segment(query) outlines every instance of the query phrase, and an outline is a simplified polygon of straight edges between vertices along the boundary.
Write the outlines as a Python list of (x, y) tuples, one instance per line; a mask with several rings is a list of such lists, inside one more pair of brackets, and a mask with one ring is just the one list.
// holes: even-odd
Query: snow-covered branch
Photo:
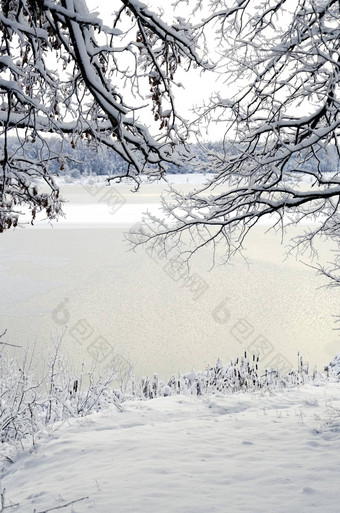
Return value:
[[(6, 0), (1, 2), (0, 15), (1, 38), (0, 43), (0, 137), (2, 141), (0, 195), (0, 231), (16, 225), (20, 206), (24, 205), (32, 211), (32, 221), (38, 210), (45, 210), (48, 218), (52, 219), (61, 214), (61, 205), (53, 178), (49, 171), (48, 161), (37, 158), (35, 162), (25, 161), (25, 143), (39, 139), (46, 150), (49, 144), (48, 133), (63, 139), (67, 136), (73, 147), (80, 138), (86, 139), (92, 144), (101, 144), (116, 151), (128, 164), (126, 175), (139, 183), (139, 175), (143, 172), (162, 175), (171, 161), (180, 164), (191, 155), (184, 143), (188, 135), (188, 125), (176, 110), (173, 90), (175, 72), (183, 65), (193, 62), (198, 66), (206, 66), (197, 52), (195, 30), (189, 25), (177, 21), (169, 26), (143, 4), (135, 0), (121, 2), (121, 10), (104, 23), (96, 14), (89, 11), (85, 0)], [(28, 185), (34, 177), (43, 179), (52, 191), (45, 196), (31, 191)], [(20, 150), (10, 151), (8, 137), (16, 137)], [(65, 155), (60, 154), (61, 170)]]
[(324, 156), (330, 151), (338, 163), (340, 155), (338, 140), (340, 121), (340, 31), (338, 22), (340, 15), (339, 2), (334, 0), (320, 1), (300, 0), (293, 4), (284, 0), (267, 0), (260, 5), (254, 0), (229, 2), (215, 0), (212, 4), (211, 14), (204, 19), (199, 29), (201, 36), (207, 34), (203, 41), (212, 40), (211, 31), (215, 30), (219, 45), (216, 64), (225, 84), (225, 94), (217, 93), (212, 97), (210, 104), (198, 109), (198, 124), (205, 120), (226, 127), (223, 151), (206, 150), (209, 163), (204, 162), (204, 170), (214, 170), (214, 174), (204, 187), (187, 195), (172, 190), (168, 199), (164, 201), (165, 219), (147, 219), (142, 234), (131, 237), (133, 244), (149, 241), (181, 245), (183, 252), (192, 253), (202, 246), (212, 245), (215, 251), (218, 243), (225, 242), (225, 259), (229, 257), (241, 248), (248, 231), (263, 218), (270, 219), (273, 226), (283, 228), (286, 224), (313, 221), (315, 228), (299, 238), (298, 247), (311, 245), (315, 237), (324, 235), (339, 242), (340, 188), (339, 164), (335, 170), (323, 169)]

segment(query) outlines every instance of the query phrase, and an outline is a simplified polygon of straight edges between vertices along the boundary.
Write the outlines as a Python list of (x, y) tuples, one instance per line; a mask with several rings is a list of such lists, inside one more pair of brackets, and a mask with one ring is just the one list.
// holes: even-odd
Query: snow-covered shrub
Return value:
[(116, 374), (113, 362), (105, 377), (99, 376), (95, 377), (94, 371), (87, 371), (83, 366), (80, 374), (72, 372), (60, 351), (60, 347), (56, 346), (54, 355), (46, 365), (42, 377), (38, 378), (31, 368), (31, 361), (27, 356), (21, 364), (4, 352), (0, 357), (0, 443), (16, 443), (28, 438), (34, 443), (34, 435), (46, 426), (72, 417), (85, 416), (110, 404), (114, 404), (120, 409), (119, 393), (111, 387)]
[(199, 395), (219, 392), (228, 393), (259, 390), (266, 388), (279, 388), (300, 385), (308, 381), (323, 378), (316, 370), (310, 375), (308, 365), (304, 364), (302, 357), (299, 357), (299, 365), (297, 370), (291, 370), (288, 374), (283, 374), (277, 369), (268, 368), (261, 374), (259, 370), (259, 356), (254, 354), (248, 355), (246, 351), (243, 356), (224, 364), (219, 358), (215, 366), (209, 366), (203, 371), (193, 371), (177, 376), (173, 375), (167, 382), (160, 381), (156, 373), (151, 380), (143, 377), (138, 388), (134, 382), (132, 389), (132, 397), (151, 399), (156, 397), (180, 394)]
[(329, 365), (325, 367), (325, 371), (326, 371), (329, 377), (335, 377), (338, 379), (340, 379), (340, 353), (337, 353), (335, 357), (333, 359), (329, 364)]
[[(158, 374), (154, 374), (153, 379), (143, 378), (138, 382), (133, 378), (126, 377), (119, 386), (115, 386), (116, 371), (114, 360), (108, 367), (104, 375), (95, 377), (95, 373), (82, 366), (80, 373), (72, 371), (60, 351), (60, 345), (56, 345), (53, 355), (45, 365), (42, 377), (38, 378), (32, 369), (32, 358), (27, 357), (20, 363), (6, 354), (5, 345), (0, 345), (2, 352), (0, 356), (0, 441), (5, 446), (26, 442), (35, 444), (35, 434), (48, 426), (72, 417), (85, 416), (104, 408), (111, 404), (122, 410), (121, 403), (129, 399), (150, 399), (178, 394), (199, 396), (204, 394), (223, 393), (236, 393), (297, 386), (309, 381), (328, 379), (317, 372), (310, 373), (300, 356), (298, 369), (282, 375), (278, 369), (266, 369), (262, 374), (259, 370), (259, 356), (246, 354), (225, 364), (219, 359), (215, 366), (209, 366), (203, 371), (193, 371), (172, 377), (166, 382), (159, 379)], [(330, 362), (328, 374), (340, 376), (340, 353)]]

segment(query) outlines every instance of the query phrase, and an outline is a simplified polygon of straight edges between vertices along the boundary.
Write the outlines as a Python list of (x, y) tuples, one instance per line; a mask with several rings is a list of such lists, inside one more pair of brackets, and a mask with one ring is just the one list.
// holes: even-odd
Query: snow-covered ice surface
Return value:
[[(151, 180), (143, 174), (140, 178), (143, 185), (159, 184), (165, 184), (166, 182), (170, 184), (187, 184), (200, 185), (206, 183), (212, 176), (212, 174), (204, 173), (190, 173), (186, 174), (167, 174), (166, 179), (156, 180)], [(90, 175), (88, 176), (82, 176), (79, 178), (75, 178), (68, 176), (61, 176), (55, 178), (57, 184), (61, 186), (66, 184), (83, 185), (102, 184), (109, 175)], [(122, 179), (121, 183), (126, 183), (133, 187), (132, 180)], [(111, 184), (115, 185), (114, 180)]]
[(113, 407), (85, 418), (73, 419), (49, 433), (43, 433), (38, 440), (34, 451), (19, 454), (14, 464), (7, 465), (2, 478), (2, 487), (6, 489), (7, 504), (20, 503), (18, 507), (10, 510), (27, 513), (43, 511), (85, 497), (89, 498), (61, 510), (76, 513), (205, 513), (210, 512), (253, 513), (309, 512), (335, 513), (340, 509), (340, 383), (321, 383), (292, 389), (228, 395), (192, 396), (172, 396), (149, 401), (123, 403), (124, 411), (120, 413)]
[[(160, 196), (168, 191), (171, 186), (175, 189), (187, 193), (199, 189), (205, 184), (212, 179), (213, 175), (206, 173), (194, 173), (190, 174), (168, 174), (165, 179), (157, 180), (151, 180), (144, 176), (141, 177), (141, 186), (138, 193), (134, 193), (134, 184), (124, 178), (119, 185), (113, 181), (109, 187), (107, 181), (108, 175), (92, 175), (75, 178), (68, 176), (56, 177), (56, 181), (66, 202), (63, 206), (65, 217), (61, 217), (52, 225), (56, 229), (61, 229), (78, 227), (94, 227), (109, 228), (113, 226), (130, 226), (142, 219), (143, 215), (147, 212), (162, 218), (164, 214), (161, 209)], [(44, 215), (39, 213), (34, 224), (34, 229), (48, 229), (52, 226), (47, 222)], [(272, 216), (266, 216), (258, 221), (259, 225), (273, 226), (274, 222)], [(26, 227), (31, 228), (29, 217), (21, 217), (21, 223), (27, 222)], [(301, 185), (310, 187), (309, 176), (304, 180), (300, 180)], [(311, 220), (301, 220), (300, 225), (310, 224)], [(288, 218), (292, 221), (292, 215)]]
[[(61, 187), (67, 217), (51, 225), (45, 221), (37, 221), (34, 226), (21, 227), (2, 234), (0, 249), (0, 326), (7, 329), (8, 342), (25, 347), (35, 346), (42, 362), (51, 338), (59, 339), (66, 323), (68, 328), (64, 338), (64, 351), (76, 367), (85, 360), (89, 366), (93, 358), (88, 348), (98, 336), (104, 338), (113, 350), (131, 363), (137, 376), (152, 376), (155, 371), (164, 379), (168, 379), (171, 373), (203, 368), (208, 364), (214, 364), (218, 358), (229, 361), (258, 340), (269, 340), (267, 355), (262, 355), (261, 364), (266, 366), (281, 355), (289, 362), (289, 369), (295, 364), (298, 349), (311, 366), (321, 369), (339, 350), (334, 318), (339, 309), (338, 289), (325, 290), (326, 280), (316, 275), (315, 271), (293, 256), (285, 260), (286, 250), (279, 235), (263, 226), (255, 226), (250, 232), (245, 245), (249, 266), (238, 256), (227, 266), (217, 266), (211, 271), (213, 252), (207, 249), (197, 253), (191, 264), (191, 275), (199, 279), (205, 288), (202, 296), (196, 297), (190, 287), (191, 280), (179, 280), (168, 271), (169, 259), (155, 258), (143, 247), (131, 252), (124, 235), (147, 210), (157, 213), (164, 184), (156, 183), (143, 184), (138, 193), (131, 193), (131, 184), (105, 186), (104, 177), (85, 177), (82, 184), (67, 183)], [(178, 180), (178, 188), (187, 193), (196, 187), (195, 183), (208, 178), (201, 175), (174, 175), (169, 180)], [(319, 247), (320, 263), (329, 262), (332, 256), (330, 245), (323, 242)], [(80, 338), (76, 327), (85, 320), (93, 334), (89, 341)], [(289, 227), (284, 242), (301, 233), (301, 228)], [(216, 253), (217, 261), (226, 248), (221, 244)], [(303, 255), (303, 261), (316, 265), (307, 255)]]
[[(136, 194), (134, 190), (134, 184), (127, 180), (123, 180), (120, 184), (113, 182), (108, 186), (105, 175), (84, 176), (80, 178), (64, 177), (57, 177), (56, 181), (66, 202), (63, 206), (64, 217), (60, 217), (57, 222), (53, 222), (54, 229), (65, 229), (77, 227), (94, 227), (109, 228), (113, 226), (120, 226), (129, 227), (140, 220), (146, 212), (163, 217), (160, 202), (161, 193), (168, 189), (169, 185), (185, 189), (188, 193), (194, 188), (198, 188), (207, 181), (209, 174), (189, 174), (169, 175), (166, 179), (150, 181), (142, 176), (141, 187)], [(46, 221), (45, 214), (39, 214), (34, 224), (34, 229), (51, 229), (51, 224)], [(33, 228), (30, 224), (30, 218), (23, 207), (22, 211), (27, 215), (20, 218), (20, 222), (27, 228)]]

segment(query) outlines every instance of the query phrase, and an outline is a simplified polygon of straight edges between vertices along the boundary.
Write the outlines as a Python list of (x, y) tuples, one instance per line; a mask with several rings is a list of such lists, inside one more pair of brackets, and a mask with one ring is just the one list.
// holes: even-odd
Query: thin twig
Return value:
[[(21, 348), (22, 346), (12, 344), (1, 341), (0, 340), (0, 344), (3, 345), (9, 346), (12, 347)], [(0, 335), (0, 339), (7, 333), (7, 329), (5, 329), (5, 331)]]
[(7, 509), (21, 505), (19, 504), (21, 503), (10, 504), (12, 505), (5, 506), (5, 498), (6, 488), (4, 488), (0, 494), (0, 513)]
[(63, 505), (61, 505), (51, 508), (37, 512), (34, 508), (34, 513), (47, 513), (51, 511), (58, 510), (69, 506), (76, 503), (90, 498), (87, 496), (84, 497), (71, 501)]
[(22, 348), (23, 347), (19, 345), (15, 345), (13, 344), (7, 343), (0, 341), (0, 345), (4, 345), (6, 346), (18, 348)]

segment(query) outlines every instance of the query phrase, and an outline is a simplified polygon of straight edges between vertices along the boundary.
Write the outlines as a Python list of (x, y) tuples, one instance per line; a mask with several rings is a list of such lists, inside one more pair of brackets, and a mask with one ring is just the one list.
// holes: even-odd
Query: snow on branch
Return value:
[[(181, 164), (191, 157), (185, 142), (190, 128), (176, 109), (173, 91), (175, 71), (191, 62), (203, 67), (207, 66), (197, 52), (195, 30), (188, 24), (175, 23), (169, 26), (138, 1), (121, 1), (121, 9), (104, 24), (97, 14), (89, 11), (85, 0), (61, 0), (54, 2), (47, 0), (2, 0), (0, 8), (0, 137), (2, 144), (0, 159), (2, 170), (0, 185), (0, 232), (17, 225), (21, 207), (29, 207), (33, 222), (37, 212), (44, 210), (50, 220), (61, 214), (62, 206), (55, 183), (49, 169), (48, 160), (37, 157), (34, 162), (27, 158), (26, 143), (38, 140), (48, 154), (49, 139), (45, 134), (53, 134), (62, 140), (67, 137), (73, 148), (79, 139), (85, 139), (90, 143), (114, 149), (128, 164), (126, 176), (134, 179), (138, 187), (140, 173), (164, 174), (169, 163)], [(33, 179), (43, 180), (49, 187), (49, 193), (41, 194), (33, 186)], [(17, 140), (16, 150), (12, 151), (8, 142), (14, 136)], [(59, 154), (61, 171), (65, 155)]]
[[(214, 94), (209, 104), (197, 109), (197, 123), (207, 120), (212, 125), (218, 123), (226, 128), (222, 148), (218, 151), (206, 148), (204, 170), (213, 170), (213, 174), (203, 187), (185, 195), (172, 189), (163, 206), (165, 217), (161, 219), (146, 219), (143, 232), (132, 237), (132, 244), (148, 242), (181, 246), (184, 253), (192, 254), (202, 247), (210, 245), (215, 253), (219, 244), (224, 243), (224, 259), (228, 258), (241, 249), (248, 232), (263, 218), (269, 219), (273, 227), (282, 228), (289, 223), (297, 224), (308, 221), (315, 227), (299, 238), (298, 247), (311, 247), (316, 236), (325, 236), (339, 242), (340, 168), (339, 134), (340, 120), (340, 31), (338, 22), (340, 15), (340, 3), (334, 0), (320, 1), (300, 0), (293, 5), (285, 0), (267, 0), (260, 5), (254, 0), (229, 2), (212, 1), (211, 15), (204, 19), (198, 31), (209, 49), (213, 29), (219, 45), (216, 65), (225, 86), (225, 93)], [(335, 171), (324, 167), (325, 157), (328, 153), (333, 155)]]

